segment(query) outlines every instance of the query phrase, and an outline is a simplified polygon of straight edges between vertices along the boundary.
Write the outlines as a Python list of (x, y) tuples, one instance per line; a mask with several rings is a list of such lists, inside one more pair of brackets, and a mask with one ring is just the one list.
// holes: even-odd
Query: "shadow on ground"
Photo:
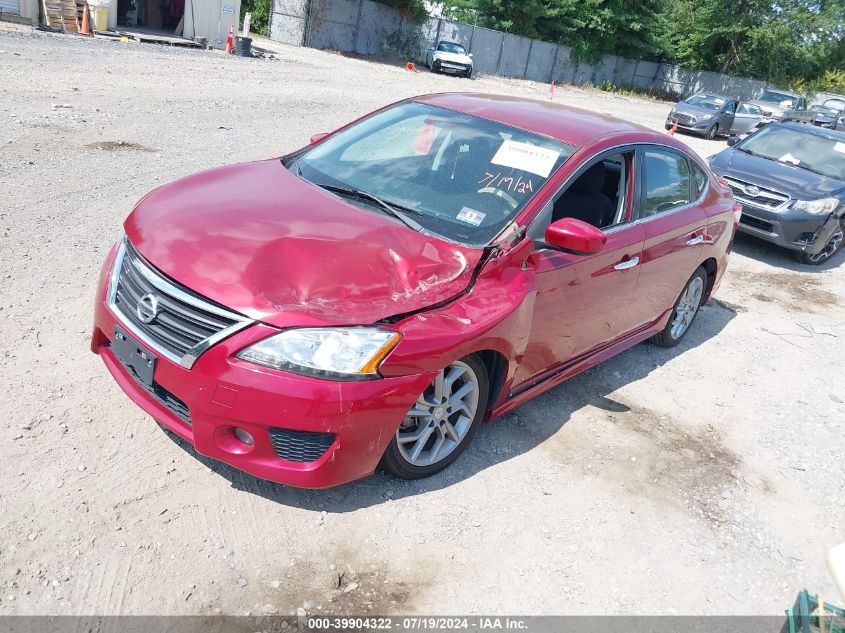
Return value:
[(718, 334), (737, 313), (734, 307), (713, 299), (701, 311), (693, 326), (682, 343), (671, 349), (660, 348), (647, 343), (638, 345), (588, 371), (565, 382), (489, 424), (484, 424), (465, 453), (445, 471), (424, 480), (403, 481), (379, 471), (372, 477), (327, 490), (309, 490), (290, 487), (262, 480), (217, 461), (196, 453), (191, 445), (162, 427), (177, 445), (193, 455), (214, 472), (229, 481), (234, 488), (283, 504), (310, 510), (343, 513), (383, 503), (388, 499), (396, 499), (445, 488), (533, 449), (560, 431), (569, 421), (573, 413), (588, 405), (612, 412), (625, 412), (629, 408), (608, 396), (628, 384), (647, 377), (653, 370), (671, 361), (677, 356), (704, 343)]
[(845, 249), (841, 249), (830, 259), (820, 265), (809, 265), (798, 262), (791, 251), (760, 239), (738, 232), (735, 237), (734, 252), (754, 260), (760, 261), (773, 267), (800, 273), (820, 273), (839, 266), (845, 259)]

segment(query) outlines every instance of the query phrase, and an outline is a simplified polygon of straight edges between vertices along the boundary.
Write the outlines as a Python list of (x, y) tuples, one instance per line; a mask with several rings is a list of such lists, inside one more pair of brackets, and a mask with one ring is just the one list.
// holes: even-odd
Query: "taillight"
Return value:
[(734, 221), (735, 227), (739, 225), (742, 214), (742, 205), (738, 203), (734, 203), (732, 210), (734, 217)]

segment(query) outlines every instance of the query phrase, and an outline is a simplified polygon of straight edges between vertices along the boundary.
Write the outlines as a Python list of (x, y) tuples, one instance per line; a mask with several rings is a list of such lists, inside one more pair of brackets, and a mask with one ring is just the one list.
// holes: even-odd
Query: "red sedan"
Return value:
[(283, 158), (228, 166), (190, 176), (155, 190), (138, 203), (125, 223), (125, 236), (108, 254), (98, 287), (92, 345), (120, 386), (141, 408), (204, 454), (265, 479), (303, 487), (327, 487), (370, 475), (379, 464), (400, 477), (419, 479), (444, 469), (464, 451), (483, 420), (495, 418), (570, 377), (646, 339), (667, 347), (679, 343), (725, 271), (737, 213), (731, 193), (682, 142), (613, 118), (545, 102), (497, 96), (440, 93), (406, 100), (375, 112)]

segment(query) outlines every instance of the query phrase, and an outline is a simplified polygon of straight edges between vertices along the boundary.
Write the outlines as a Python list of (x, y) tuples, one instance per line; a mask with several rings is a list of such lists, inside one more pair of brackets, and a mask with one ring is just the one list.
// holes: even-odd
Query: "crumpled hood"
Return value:
[(452, 297), (466, 288), (483, 250), (460, 246), (413, 231), (388, 217), (347, 202), (291, 174), (277, 159), (227, 166), (186, 177), (155, 190), (138, 204), (124, 224), (127, 236), (139, 252), (158, 269), (194, 291), (233, 310), (274, 325), (368, 324), (396, 314), (417, 310)]
[(467, 55), (440, 51), (434, 51), (433, 58), (438, 60), (467, 65), (471, 65), (473, 63), (471, 58)]
[(845, 183), (792, 165), (751, 155), (733, 148), (729, 148), (710, 158), (710, 167), (717, 175), (740, 180), (783, 193), (793, 198), (806, 200), (822, 198), (841, 194), (845, 187)]

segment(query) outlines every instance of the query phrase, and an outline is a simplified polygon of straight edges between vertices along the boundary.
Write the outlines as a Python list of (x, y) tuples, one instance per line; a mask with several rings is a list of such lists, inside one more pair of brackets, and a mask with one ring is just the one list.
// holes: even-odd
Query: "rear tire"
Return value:
[(704, 299), (707, 286), (707, 276), (704, 267), (699, 267), (693, 274), (685, 286), (674, 306), (668, 323), (661, 332), (653, 336), (650, 340), (653, 344), (663, 347), (674, 347), (685, 337), (697, 315)]
[(419, 397), (401, 423), (382, 458), (382, 465), (390, 473), (403, 479), (418, 479), (428, 477), (443, 470), (453, 463), (467, 447), (477, 431), (486, 410), (489, 393), (489, 379), (487, 369), (478, 356), (470, 355), (452, 363), (440, 372)]

